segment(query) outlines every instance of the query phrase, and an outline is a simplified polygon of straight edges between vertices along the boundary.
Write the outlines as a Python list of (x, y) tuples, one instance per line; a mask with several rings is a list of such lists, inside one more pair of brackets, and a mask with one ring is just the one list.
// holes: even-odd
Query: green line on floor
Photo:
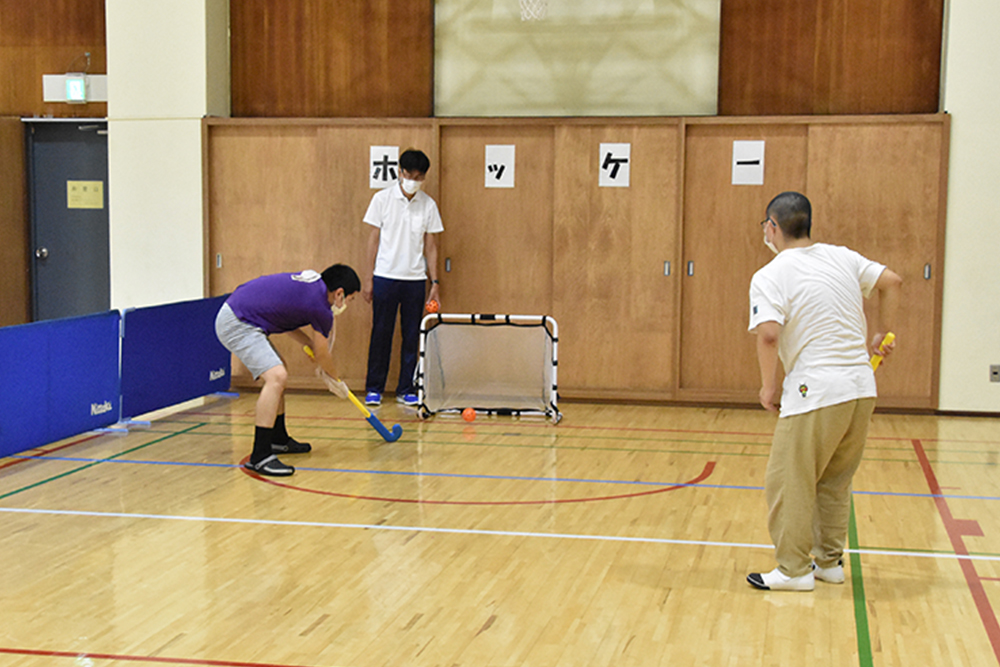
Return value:
[[(873, 663), (866, 602), (863, 580), (860, 555), (851, 551), (850, 556), (850, 568), (853, 591), (855, 621), (860, 667), (872, 667)], [(850, 507), (849, 530), (849, 545), (852, 550), (856, 550), (858, 546), (857, 528), (853, 500)]]
[(34, 483), (7, 493), (0, 495), (0, 500), (4, 499), (30, 489), (38, 487), (45, 484), (95, 466), (106, 461), (112, 460), (152, 445), (189, 432), (206, 425), (202, 423), (191, 427), (165, 436), (105, 458), (74, 469)]

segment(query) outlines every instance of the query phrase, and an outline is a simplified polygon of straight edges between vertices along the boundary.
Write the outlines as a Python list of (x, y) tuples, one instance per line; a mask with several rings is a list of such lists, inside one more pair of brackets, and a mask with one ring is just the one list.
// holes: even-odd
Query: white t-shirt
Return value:
[(862, 299), (868, 297), (885, 267), (845, 247), (817, 243), (807, 247), (786, 249), (753, 275), (750, 290), (750, 331), (765, 322), (774, 321), (782, 326), (778, 347), (779, 357), (786, 372), (781, 401), (780, 417), (785, 417), (860, 398), (876, 396), (876, 386), (866, 347), (867, 326)]
[(445, 230), (435, 201), (422, 191), (418, 191), (409, 201), (403, 194), (398, 182), (374, 194), (363, 220), (364, 222), (380, 229), (380, 240), (374, 268), (374, 276), (402, 280), (423, 280), (427, 278), (424, 254), (424, 233), (439, 233)]

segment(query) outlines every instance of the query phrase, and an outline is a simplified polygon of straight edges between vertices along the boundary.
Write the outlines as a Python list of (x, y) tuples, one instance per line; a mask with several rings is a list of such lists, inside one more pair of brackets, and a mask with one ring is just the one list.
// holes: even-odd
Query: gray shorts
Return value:
[(284, 363), (270, 342), (268, 336), (262, 330), (239, 319), (228, 304), (224, 303), (217, 316), (215, 326), (217, 336), (221, 343), (246, 366), (256, 380), (266, 371)]

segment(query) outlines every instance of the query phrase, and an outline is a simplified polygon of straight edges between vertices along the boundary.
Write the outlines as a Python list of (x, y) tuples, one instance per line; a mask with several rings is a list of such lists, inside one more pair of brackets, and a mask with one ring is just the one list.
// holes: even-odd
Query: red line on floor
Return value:
[(195, 665), (211, 667), (298, 667), (292, 665), (280, 663), (268, 663), (222, 660), (215, 660), (191, 658), (177, 658), (153, 656), (144, 656), (82, 652), (57, 651), (7, 648), (0, 647), (0, 654), (47, 657), (60, 657), (81, 659), (112, 660), (127, 662), (154, 663), (184, 665)]
[[(491, 422), (477, 419), (476, 428), (501, 428), (509, 430), (513, 427), (524, 428), (540, 428), (558, 430), (569, 430), (660, 433), (675, 433), (709, 435), (756, 436), (770, 439), (774, 433), (765, 432), (715, 431), (691, 429), (654, 428), (571, 425), (564, 424), (554, 425), (539, 418), (538, 422), (528, 422), (508, 420)], [(359, 421), (358, 417), (336, 417), (313, 415), (293, 415), (298, 420), (333, 421)], [(456, 415), (454, 420), (441, 420), (437, 425), (466, 428), (468, 424), (462, 422), (460, 417)], [(403, 424), (427, 424), (432, 422), (415, 418), (402, 418), (393, 420)], [(216, 413), (184, 412), (184, 416), (222, 416)], [(253, 412), (241, 416), (253, 419)], [(906, 438), (894, 437), (885, 439), (898, 440)]]
[[(942, 491), (919, 438), (911, 441), (931, 492), (935, 496), (934, 500), (951, 542), (954, 552), (958, 555), (968, 556), (969, 552), (964, 543), (963, 535), (983, 535), (978, 523), (973, 520), (956, 520), (951, 513), (946, 499), (941, 497)], [(982, 584), (982, 579), (977, 573), (971, 559), (960, 559), (959, 563), (993, 649), (995, 656), (1000, 664), (1000, 625)]]
[(328, 496), (362, 500), (433, 505), (491, 506), (504, 505), (541, 505), (605, 501), (632, 498), (663, 493), (699, 483), (708, 478), (714, 470), (716, 462), (708, 461), (699, 475), (690, 481), (654, 490), (610, 496), (559, 499), (553, 500), (495, 501), (455, 501), (363, 496), (362, 495), (346, 494), (303, 487), (278, 482), (271, 478), (263, 476), (249, 470), (242, 465), (250, 458), (246, 457), (240, 464), (240, 469), (250, 477), (271, 485), (292, 490)]
[[(505, 421), (486, 422), (477, 420), (476, 428), (501, 428), (509, 430), (513, 427), (524, 428), (538, 428), (558, 430), (601, 431), (647, 433), (672, 433), (696, 435), (708, 435), (752, 437), (761, 437), (770, 440), (773, 436), (773, 432), (716, 431), (710, 430), (631, 427), (621, 427), (590, 425), (575, 425), (563, 423), (555, 425), (541, 419), (537, 422)], [(359, 421), (357, 417), (335, 417), (315, 415), (295, 415), (296, 419), (307, 420), (345, 422)], [(910, 436), (869, 436), (868, 441), (903, 441), (910, 440)], [(394, 420), (402, 424), (429, 424), (429, 421), (416, 418), (403, 418)], [(460, 418), (456, 416), (454, 422), (442, 420), (439, 425), (465, 428), (469, 425), (461, 423)], [(227, 416), (220, 413), (197, 412), (189, 411), (180, 414), (188, 416)], [(955, 441), (950, 442), (974, 444), (1000, 444), (1000, 441)], [(251, 419), (255, 416), (252, 412), (231, 414)], [(945, 442), (944, 440), (928, 439), (938, 442)]]
[[(509, 421), (477, 422), (477, 426), (486, 427), (509, 428), (513, 425), (532, 428), (557, 428), (561, 430), (591, 430), (663, 433), (679, 433), (709, 435), (756, 436), (771, 439), (773, 432), (714, 431), (693, 429), (648, 428), (619, 426), (613, 427), (594, 425), (580, 425), (568, 424), (564, 421), (557, 426), (552, 424), (546, 419), (539, 417), (533, 422)], [(220, 411), (214, 412), (193, 410), (180, 413), (185, 415), (222, 417), (229, 416), (239, 416), (253, 418), (254, 414), (253, 410), (238, 412), (228, 412)], [(984, 444), (995, 445), (1000, 444), (999, 440), (968, 440), (933, 438), (921, 438), (922, 442), (966, 444)], [(356, 421), (358, 417), (338, 417), (301, 415), (300, 419), (308, 419), (338, 421)], [(904, 441), (911, 440), (911, 436), (876, 436), (868, 435), (868, 441)], [(413, 417), (396, 420), (402, 423), (420, 424), (430, 422)], [(452, 424), (448, 417), (441, 419), (442, 425), (463, 426), (458, 415), (453, 416), (458, 423)]]
[[(18, 453), (19, 456), (28, 456), (25, 452), (37, 452), (40, 456), (48, 455), (87, 441), (101, 437), (102, 434), (95, 434), (63, 444), (49, 449), (45, 449), (41, 447), (29, 449)], [(0, 470), (33, 460), (33, 458), (17, 458), (5, 463), (0, 464)]]

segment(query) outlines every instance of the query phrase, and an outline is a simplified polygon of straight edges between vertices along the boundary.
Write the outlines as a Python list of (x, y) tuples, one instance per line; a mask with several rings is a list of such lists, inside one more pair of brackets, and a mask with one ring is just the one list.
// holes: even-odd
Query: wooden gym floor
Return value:
[(204, 665), (307, 666), (856, 665), (991, 665), (1000, 657), (1000, 481), (997, 474), (1000, 419), (876, 414), (855, 488), (846, 585), (818, 584), (814, 593), (760, 592), (745, 584), (745, 574), (773, 568), (762, 484), (774, 418), (762, 411), (567, 403), (561, 425), (530, 419), (481, 418), (470, 424), (442, 416), (423, 423), (394, 403), (378, 411), (385, 425), (403, 424), (403, 439), (385, 444), (349, 403), (321, 394), (291, 394), (287, 401), (291, 434), (314, 444), (312, 454), (286, 457), (299, 471), (285, 480), (256, 479), (237, 466), (249, 452), (255, 394), (235, 399), (215, 399), (164, 415), (126, 434), (87, 434), (0, 461), (0, 664), (8, 666)]

